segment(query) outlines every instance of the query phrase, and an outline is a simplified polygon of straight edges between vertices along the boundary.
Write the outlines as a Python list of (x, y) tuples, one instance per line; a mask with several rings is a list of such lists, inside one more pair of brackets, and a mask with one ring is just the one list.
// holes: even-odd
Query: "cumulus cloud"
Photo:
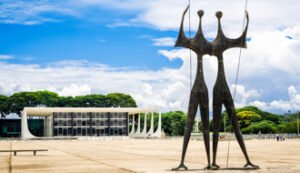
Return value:
[(0, 60), (7, 60), (15, 58), (14, 57), (10, 55), (0, 55)]
[(292, 85), (287, 88), (288, 97), (289, 96), (287, 100), (280, 99), (271, 101), (272, 102), (257, 101), (258, 100), (248, 103), (250, 104), (266, 110), (279, 110), (284, 112), (288, 112), (288, 110), (294, 111), (298, 111), (300, 108), (300, 92)]
[(158, 46), (174, 46), (175, 44), (175, 39), (173, 38), (167, 37), (163, 37), (165, 38), (157, 38), (153, 39), (153, 45)]

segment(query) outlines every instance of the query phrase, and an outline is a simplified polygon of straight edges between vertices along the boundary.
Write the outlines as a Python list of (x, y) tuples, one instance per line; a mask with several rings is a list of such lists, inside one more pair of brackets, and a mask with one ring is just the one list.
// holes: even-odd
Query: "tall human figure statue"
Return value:
[(225, 73), (223, 59), (223, 52), (231, 48), (238, 47), (242, 48), (246, 48), (246, 38), (249, 21), (249, 17), (247, 11), (246, 14), (247, 23), (245, 29), (240, 37), (236, 39), (230, 39), (225, 36), (222, 30), (221, 23), (222, 12), (219, 11), (215, 14), (218, 19), (218, 29), (217, 36), (212, 43), (212, 55), (217, 57), (218, 61), (218, 70), (216, 82), (213, 91), (213, 156), (212, 169), (217, 169), (220, 167), (216, 163), (217, 149), (219, 137), (219, 132), (221, 121), (222, 105), (224, 104), (230, 120), (232, 126), (237, 140), (240, 147), (246, 159), (246, 163), (244, 167), (258, 168), (258, 166), (252, 164), (247, 153), (245, 144), (242, 136), (240, 130), (235, 110), (234, 102), (227, 83)]
[(208, 164), (206, 168), (210, 168), (210, 156), (209, 133), (209, 104), (208, 91), (205, 82), (204, 78), (202, 60), (204, 54), (209, 54), (209, 50), (202, 46), (207, 45), (207, 42), (202, 32), (201, 19), (204, 13), (203, 11), (198, 11), (199, 19), (200, 17), (199, 27), (198, 31), (194, 38), (186, 38), (183, 27), (184, 23), (184, 18), (189, 6), (185, 10), (183, 14), (179, 34), (175, 46), (188, 48), (194, 51), (197, 55), (197, 70), (195, 80), (191, 91), (188, 109), (188, 117), (184, 137), (182, 153), (180, 165), (176, 168), (173, 168), (173, 170), (178, 170), (182, 168), (186, 170), (188, 169), (184, 164), (185, 157), (187, 149), (194, 123), (196, 113), (199, 105), (200, 110), (203, 127), (203, 134)]

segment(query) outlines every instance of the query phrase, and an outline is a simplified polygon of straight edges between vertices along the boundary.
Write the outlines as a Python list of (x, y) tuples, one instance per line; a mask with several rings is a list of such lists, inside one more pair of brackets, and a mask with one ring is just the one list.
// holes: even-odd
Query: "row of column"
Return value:
[(135, 130), (135, 114), (132, 115), (132, 126), (131, 130), (129, 134), (130, 137), (141, 137), (145, 138), (149, 137), (154, 138), (161, 138), (161, 125), (162, 127), (161, 120), (161, 113), (159, 113), (158, 124), (157, 130), (154, 133), (154, 114), (152, 111), (151, 116), (151, 123), (150, 128), (147, 132), (147, 113), (144, 114), (144, 126), (142, 132), (141, 129), (141, 124), (140, 122), (141, 118), (141, 114), (139, 113), (138, 115), (137, 130)]

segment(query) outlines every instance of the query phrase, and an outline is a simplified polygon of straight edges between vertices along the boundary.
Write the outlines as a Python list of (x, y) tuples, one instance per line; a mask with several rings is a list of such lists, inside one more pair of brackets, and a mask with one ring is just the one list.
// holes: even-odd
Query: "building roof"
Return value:
[(50, 116), (52, 113), (57, 112), (125, 112), (129, 114), (136, 114), (141, 113), (154, 112), (158, 111), (158, 109), (152, 108), (135, 108), (137, 107), (122, 108), (118, 107), (118, 108), (113, 107), (107, 108), (101, 107), (25, 107), (23, 111), (24, 112), (28, 115), (35, 116)]

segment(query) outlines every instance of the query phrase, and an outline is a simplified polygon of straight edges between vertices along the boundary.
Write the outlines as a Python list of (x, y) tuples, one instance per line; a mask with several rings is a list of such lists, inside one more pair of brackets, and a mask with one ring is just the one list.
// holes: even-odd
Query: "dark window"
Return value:
[(68, 136), (71, 136), (72, 134), (72, 128), (68, 128)]
[(63, 129), (63, 136), (67, 136), (67, 129)]
[(77, 135), (81, 135), (81, 128), (77, 128)]
[(62, 128), (59, 128), (58, 132), (59, 130), (58, 134), (61, 135), (62, 135), (63, 131), (62, 133)]
[(58, 135), (58, 131), (55, 127), (53, 134), (54, 133), (53, 135), (56, 136)]
[(105, 130), (103, 129), (101, 129), (101, 136), (104, 136), (105, 134)]
[(109, 135), (109, 128), (105, 128), (105, 134), (108, 135)]
[(73, 136), (76, 136), (77, 134), (77, 133), (76, 129), (73, 129)]
[(84, 127), (82, 130), (82, 136), (86, 136), (86, 129)]

